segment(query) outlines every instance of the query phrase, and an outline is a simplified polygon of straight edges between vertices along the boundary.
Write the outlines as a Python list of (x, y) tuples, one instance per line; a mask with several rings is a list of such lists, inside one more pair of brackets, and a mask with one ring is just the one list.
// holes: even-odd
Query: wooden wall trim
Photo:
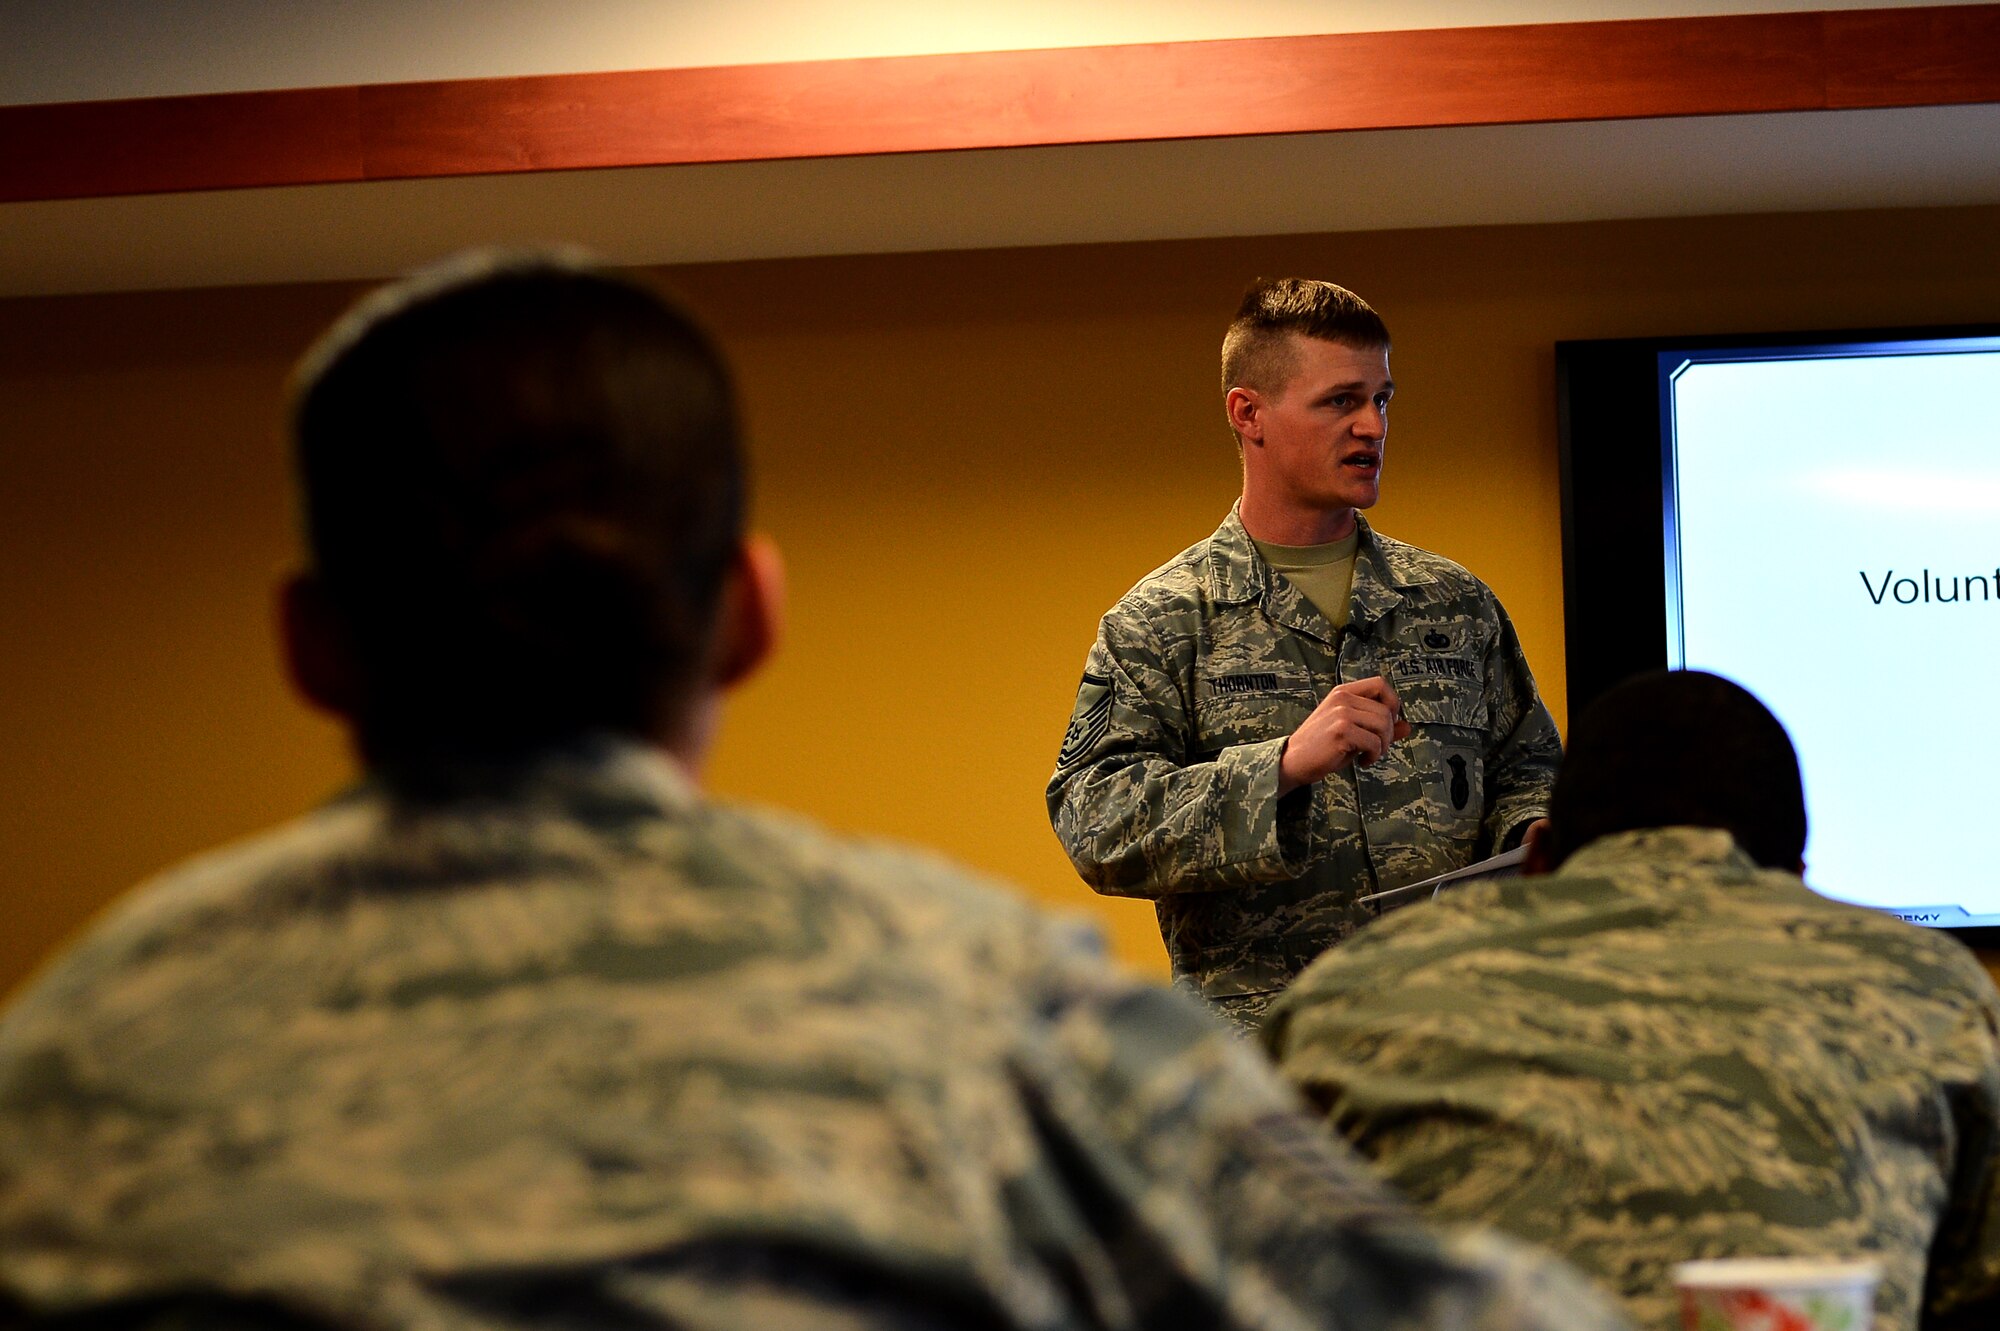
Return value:
[(1827, 75), (1829, 106), (1860, 108), (2000, 102), (2000, 5), (1985, 4), (1908, 10), (1862, 10), (1825, 13), (1827, 37)]
[(0, 202), (496, 173), (1353, 130), (2000, 102), (2000, 3), (1955, 6), (1487, 27), (434, 82), (0, 107)]

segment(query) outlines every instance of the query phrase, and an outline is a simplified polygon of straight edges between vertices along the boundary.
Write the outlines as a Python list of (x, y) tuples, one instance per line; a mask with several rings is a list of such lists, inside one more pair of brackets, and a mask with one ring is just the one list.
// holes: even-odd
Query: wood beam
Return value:
[(0, 202), (518, 172), (1357, 130), (1963, 104), (2000, 101), (2000, 3), (1957, 6), (1484, 27), (470, 80), (0, 107)]

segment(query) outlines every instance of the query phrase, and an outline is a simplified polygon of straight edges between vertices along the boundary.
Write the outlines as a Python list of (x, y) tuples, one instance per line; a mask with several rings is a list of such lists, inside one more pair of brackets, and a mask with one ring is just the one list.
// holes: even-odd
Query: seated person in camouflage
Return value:
[(1800, 878), (1806, 823), (1797, 759), (1781, 724), (1748, 692), (1711, 674), (1665, 672), (1637, 678), (1604, 696), (1573, 725), (1547, 828), (1530, 839), (1530, 876), (1471, 885), (1379, 921), (1308, 969), (1273, 1009), (1263, 1033), (1282, 1070), (1397, 1187), (1439, 1219), (1477, 1218), (1562, 1252), (1623, 1297), (1638, 1326), (1676, 1325), (1669, 1267), (1680, 1259), (1783, 1255), (1870, 1256), (1884, 1266), (1875, 1331), (2000, 1325), (2000, 1119), (2000, 994), (1956, 939), (1815, 895)]
[(1380, 912), (1357, 898), (1455, 869), (1515, 845), (1545, 808), (1561, 745), (1504, 608), (1485, 585), (1453, 561), (1379, 534), (1359, 515), (1378, 500), (1391, 396), (1388, 329), (1365, 301), (1333, 283), (1286, 278), (1252, 285), (1222, 343), (1222, 393), (1242, 465), (1242, 497), (1215, 533), (1144, 578), (1101, 620), (1047, 797), (1055, 831), (1082, 877), (1100, 893), (1153, 899), (1174, 975), (1246, 1026), (1310, 960)]
[(711, 803), (695, 785), (722, 691), (755, 668), (774, 639), (777, 569), (768, 548), (745, 539), (737, 427), (724, 364), (688, 318), (645, 288), (566, 260), (467, 260), (378, 294), (340, 324), (305, 362), (293, 414), (311, 562), (286, 595), (285, 637), (303, 691), (350, 723), (369, 775), (323, 811), (167, 875), (106, 919), (14, 1003), (0, 1026), (0, 1326), (459, 1328), (1553, 1327), (1614, 1321), (1575, 1276), (1489, 1239), (1435, 1235), (1326, 1140), (1257, 1057), (1188, 999), (1107, 972), (1090, 940), (930, 857), (834, 838), (786, 817)]

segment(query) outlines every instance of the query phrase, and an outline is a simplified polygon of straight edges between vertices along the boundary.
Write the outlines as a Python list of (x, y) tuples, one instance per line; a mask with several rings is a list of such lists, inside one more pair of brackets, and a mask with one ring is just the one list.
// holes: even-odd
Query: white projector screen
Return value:
[(2000, 337), (1661, 351), (1667, 664), (1727, 675), (1760, 696), (1787, 727), (1801, 756), (1809, 811), (1808, 880), (1828, 896), (1885, 909), (1914, 922), (1945, 927), (2000, 925), (2000, 414)]

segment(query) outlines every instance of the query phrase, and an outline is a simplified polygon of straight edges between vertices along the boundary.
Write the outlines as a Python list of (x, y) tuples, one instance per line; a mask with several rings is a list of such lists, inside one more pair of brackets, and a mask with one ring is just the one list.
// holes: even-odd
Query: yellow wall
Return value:
[[(1040, 799), (1097, 615), (1139, 575), (1212, 528), (1231, 500), (1236, 476), (1212, 378), (1219, 333), (1247, 276), (1294, 271), (1344, 280), (1379, 305), (1395, 331), (1398, 390), (1380, 526), (1473, 566), (1511, 609), (1559, 721), (1564, 711), (1552, 343), (1559, 338), (2000, 319), (2000, 271), (1989, 261), (2000, 208), (1383, 233), (717, 265), (672, 271), (739, 360), (758, 471), (759, 519), (791, 552), (794, 601), (791, 641), (779, 663), (736, 702), (711, 777), (722, 792), (801, 808), (837, 825), (929, 842), (1065, 905), (1100, 910), (1123, 957), (1163, 970), (1149, 908), (1090, 897), (1049, 836)], [(269, 580), (289, 555), (288, 498), (274, 415), (286, 365), (354, 289), (298, 287), (0, 302), (0, 842), (11, 883), (0, 933), (0, 989), (135, 878), (176, 858), (296, 812), (344, 778), (339, 734), (291, 703), (279, 682), (266, 631)]]

